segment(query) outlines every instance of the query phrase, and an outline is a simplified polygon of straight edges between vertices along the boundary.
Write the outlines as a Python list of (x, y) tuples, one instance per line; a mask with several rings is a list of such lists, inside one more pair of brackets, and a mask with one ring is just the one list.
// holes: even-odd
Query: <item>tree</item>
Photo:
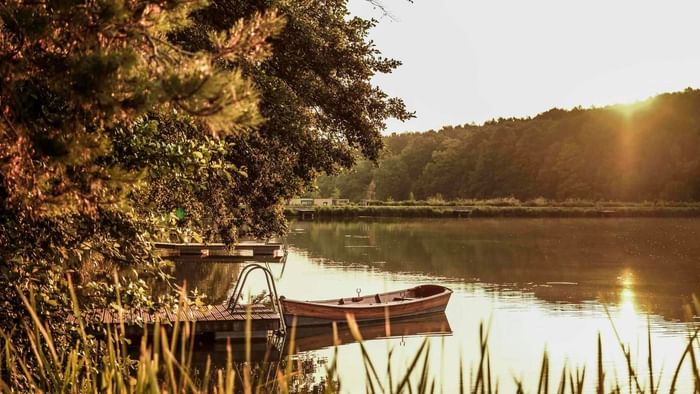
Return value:
[(341, 194), (339, 189), (336, 187), (335, 187), (330, 195), (331, 198), (335, 199), (339, 199), (341, 198)]
[[(382, 147), (381, 131), (388, 116), (406, 120), (410, 116), (401, 100), (389, 97), (370, 83), (374, 74), (389, 72), (399, 65), (398, 61), (382, 58), (372, 43), (367, 41), (367, 33), (375, 22), (348, 16), (346, 0), (318, 1), (240, 1), (217, 0), (193, 15), (194, 24), (171, 36), (171, 41), (192, 51), (216, 49), (210, 38), (213, 33), (231, 28), (238, 20), (248, 18), (272, 7), (286, 18), (286, 28), (272, 40), (272, 56), (261, 63), (238, 59), (221, 62), (224, 68), (241, 67), (260, 92), (260, 110), (266, 120), (259, 128), (248, 133), (227, 136), (226, 141), (236, 148), (228, 150), (225, 161), (245, 172), (245, 176), (237, 177), (233, 183), (211, 183), (205, 191), (200, 191), (178, 190), (174, 193), (169, 181), (155, 182), (153, 186), (179, 197), (181, 203), (190, 200), (206, 201), (205, 206), (216, 212), (231, 212), (219, 220), (220, 233), (215, 236), (226, 240), (244, 223), (251, 233), (261, 236), (285, 230), (280, 203), (304, 192), (320, 173), (336, 173), (343, 168), (350, 168), (360, 156), (376, 160)], [(151, 204), (162, 205), (158, 200), (148, 200)]]
[[(36, 290), (38, 311), (56, 333), (63, 333), (69, 309), (66, 272), (74, 277), (81, 302), (88, 308), (107, 306), (120, 285), (125, 304), (155, 306), (162, 300), (150, 298), (148, 284), (165, 277), (149, 243), (179, 234), (180, 238), (233, 241), (243, 228), (259, 236), (284, 230), (281, 203), (309, 186), (318, 174), (350, 167), (360, 155), (375, 160), (383, 144), (379, 134), (387, 117), (410, 118), (400, 99), (391, 98), (369, 82), (375, 73), (389, 72), (400, 63), (382, 57), (366, 37), (374, 22), (347, 17), (346, 1), (215, 1), (205, 7), (204, 1), (72, 2), (33, 3), (17, 0), (0, 4), (0, 111), (3, 117), (0, 132), (0, 328), (10, 329), (26, 311), (15, 293)], [(117, 286), (113, 285), (112, 272), (117, 272)]]
[(554, 109), (529, 119), (501, 119), (488, 122), (481, 126), (467, 125), (444, 128), (436, 132), (394, 134), (385, 137), (386, 149), (377, 169), (344, 173), (337, 177), (323, 180), (328, 184), (336, 184), (346, 197), (349, 190), (366, 189), (371, 180), (375, 179), (377, 198), (402, 199), (412, 191), (419, 200), (439, 194), (448, 199), (513, 197), (523, 200), (534, 198), (643, 201), (660, 199), (690, 201), (700, 199), (698, 183), (700, 142), (700, 90), (688, 90), (684, 92), (660, 95), (648, 101), (628, 106), (612, 106), (604, 108), (563, 110)]
[(336, 176), (322, 176), (318, 179), (320, 183), (327, 183), (331, 182), (340, 190), (340, 194), (343, 198), (347, 198), (354, 201), (358, 201), (367, 198), (367, 193), (368, 187), (373, 178), (376, 169), (374, 164), (367, 160), (362, 160), (355, 165), (352, 170), (344, 171)]
[(376, 184), (374, 180), (373, 181), (372, 179), (367, 188), (366, 195), (366, 199), (370, 201), (375, 200), (376, 198)]
[[(153, 306), (145, 282), (162, 276), (159, 259), (152, 255), (149, 241), (155, 238), (159, 219), (171, 220), (167, 215), (137, 215), (134, 210), (139, 196), (149, 191), (148, 178), (167, 168), (174, 169), (173, 180), (214, 166), (208, 159), (200, 160), (203, 144), (221, 149), (224, 136), (241, 134), (262, 124), (257, 91), (239, 67), (219, 68), (218, 63), (240, 59), (250, 63), (261, 61), (272, 49), (266, 39), (283, 28), (284, 20), (272, 11), (257, 13), (210, 38), (215, 45), (210, 51), (190, 51), (167, 40), (168, 33), (189, 24), (188, 15), (205, 4), (197, 1), (71, 2), (29, 2), (17, 0), (0, 4), (0, 216), (0, 328), (9, 333), (27, 312), (17, 294), (35, 292), (36, 309), (62, 346), (67, 344), (64, 334), (71, 333), (64, 320), (70, 312), (66, 273), (72, 276), (84, 307), (107, 306), (117, 290), (111, 273), (116, 272), (124, 303)], [(173, 123), (202, 137), (196, 143), (174, 137)], [(15, 340), (19, 348), (28, 341), (19, 335)], [(153, 119), (172, 119), (162, 123)]]
[(399, 200), (404, 200), (408, 198), (409, 189), (411, 184), (405, 165), (399, 159), (397, 155), (386, 159), (382, 161), (380, 166), (375, 172), (374, 181), (376, 185), (376, 198), (380, 200), (386, 200), (390, 199)]

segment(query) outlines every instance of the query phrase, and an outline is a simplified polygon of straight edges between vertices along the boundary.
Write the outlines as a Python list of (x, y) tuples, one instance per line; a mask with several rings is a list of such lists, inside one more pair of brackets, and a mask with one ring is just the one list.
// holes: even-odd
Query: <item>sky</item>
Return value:
[(374, 82), (391, 95), (403, 98), (410, 110), (416, 112), (416, 118), (405, 122), (390, 120), (385, 133), (437, 129), (446, 125), (477, 124), (499, 117), (529, 117), (553, 108), (589, 107), (632, 102), (661, 93), (700, 87), (700, 1), (592, 0), (416, 0), (381, 0), (393, 17), (388, 17), (365, 0), (349, 0), (351, 14), (380, 20), (369, 36), (383, 55), (401, 60), (404, 64), (391, 74), (376, 76)]

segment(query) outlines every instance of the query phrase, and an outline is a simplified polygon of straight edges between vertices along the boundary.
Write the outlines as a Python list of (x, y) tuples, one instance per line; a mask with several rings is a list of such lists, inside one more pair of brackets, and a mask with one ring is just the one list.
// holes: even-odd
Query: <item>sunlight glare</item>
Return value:
[(634, 280), (633, 274), (630, 270), (626, 270), (619, 278), (622, 287), (619, 298), (618, 311), (613, 317), (613, 321), (621, 336), (626, 337), (634, 334), (638, 324), (639, 318), (635, 300), (635, 295), (633, 290)]
[(643, 100), (634, 102), (628, 104), (624, 104), (614, 105), (613, 107), (615, 110), (626, 118), (630, 118), (640, 112), (650, 109), (654, 102), (654, 97)]

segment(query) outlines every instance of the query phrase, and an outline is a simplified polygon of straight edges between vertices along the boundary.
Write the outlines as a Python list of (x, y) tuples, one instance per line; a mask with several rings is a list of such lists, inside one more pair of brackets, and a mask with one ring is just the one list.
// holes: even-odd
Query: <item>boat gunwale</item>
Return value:
[[(393, 291), (382, 293), (376, 293), (380, 296), (384, 295), (399, 294), (416, 289), (422, 286), (435, 286), (443, 288), (441, 292), (425, 297), (418, 297), (409, 300), (389, 301), (377, 304), (375, 303), (369, 303), (365, 304), (361, 303), (354, 303), (338, 304), (337, 305), (338, 299), (321, 300), (311, 301), (304, 301), (286, 298), (281, 298), (280, 302), (284, 303), (288, 302), (310, 306), (316, 306), (337, 309), (383, 309), (394, 306), (403, 305), (407, 305), (417, 303), (421, 303), (436, 298), (452, 294), (453, 290), (444, 286), (431, 284), (429, 285), (421, 285), (406, 289)], [(332, 302), (337, 303), (335, 304), (329, 304)], [(366, 297), (373, 297), (371, 296), (363, 296)]]

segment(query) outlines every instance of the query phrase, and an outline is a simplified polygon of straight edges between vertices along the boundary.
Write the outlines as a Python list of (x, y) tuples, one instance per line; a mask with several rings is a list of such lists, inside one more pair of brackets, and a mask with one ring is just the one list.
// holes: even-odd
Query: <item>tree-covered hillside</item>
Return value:
[(554, 108), (533, 118), (521, 119), (500, 119), (480, 125), (445, 127), (438, 131), (394, 134), (385, 138), (386, 149), (378, 165), (363, 161), (352, 171), (333, 177), (321, 177), (318, 182), (318, 193), (357, 200), (366, 198), (384, 200), (423, 199), (441, 194), (445, 199), (470, 198), (489, 198), (511, 196), (521, 199), (541, 197), (552, 199), (575, 198), (635, 201), (644, 200), (700, 200), (700, 90), (688, 89), (684, 92), (665, 94), (630, 105), (616, 105), (603, 108), (563, 110)]

